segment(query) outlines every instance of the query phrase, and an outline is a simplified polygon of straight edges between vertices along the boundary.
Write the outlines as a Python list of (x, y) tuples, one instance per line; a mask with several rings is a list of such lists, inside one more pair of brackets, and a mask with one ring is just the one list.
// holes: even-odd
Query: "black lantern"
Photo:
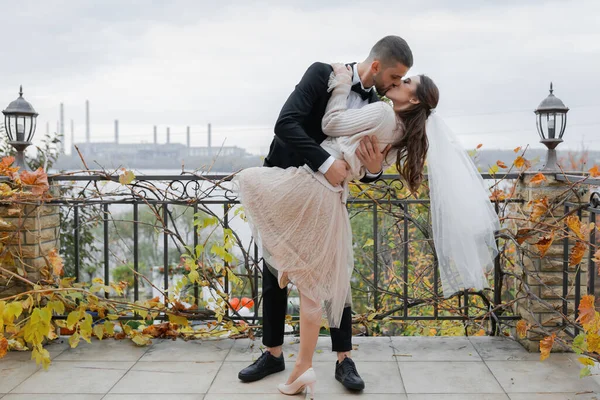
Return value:
[(13, 146), (17, 151), (16, 160), (16, 165), (22, 169), (26, 169), (24, 154), (25, 149), (30, 145), (36, 129), (36, 118), (38, 114), (34, 109), (30, 103), (23, 98), (22, 86), (20, 86), (19, 98), (10, 103), (6, 109), (2, 111), (5, 117), (4, 124), (9, 140), (9, 144)]
[(536, 123), (538, 132), (541, 138), (540, 142), (546, 146), (548, 150), (545, 164), (541, 171), (550, 172), (555, 172), (559, 171), (557, 164), (556, 147), (563, 141), (562, 139), (566, 127), (568, 107), (566, 107), (562, 101), (553, 94), (553, 84), (550, 82), (550, 93), (540, 104), (536, 110), (534, 111), (537, 117)]

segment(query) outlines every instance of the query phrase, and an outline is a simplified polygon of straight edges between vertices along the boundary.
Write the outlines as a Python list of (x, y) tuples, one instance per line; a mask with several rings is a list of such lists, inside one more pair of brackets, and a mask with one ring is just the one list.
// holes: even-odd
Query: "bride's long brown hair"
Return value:
[(391, 147), (397, 151), (396, 166), (399, 172), (405, 179), (411, 192), (416, 192), (423, 180), (423, 174), (424, 166), (428, 149), (428, 141), (426, 133), (426, 122), (432, 111), (437, 105), (439, 100), (439, 91), (432, 79), (425, 75), (420, 75), (420, 82), (417, 86), (415, 95), (420, 102), (409, 109), (397, 112), (397, 114), (404, 124), (404, 133), (401, 139)]

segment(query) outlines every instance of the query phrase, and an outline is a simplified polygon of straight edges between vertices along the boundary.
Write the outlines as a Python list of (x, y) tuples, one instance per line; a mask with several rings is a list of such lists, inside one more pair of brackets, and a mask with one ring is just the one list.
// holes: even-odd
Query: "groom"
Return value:
[[(328, 80), (333, 69), (330, 65), (317, 62), (310, 66), (284, 105), (275, 126), (275, 135), (264, 163), (266, 167), (299, 167), (306, 164), (314, 171), (322, 172), (331, 185), (337, 186), (345, 180), (348, 168), (346, 162), (333, 157), (319, 145), (326, 137), (322, 130), (321, 124), (330, 95), (328, 91)], [(375, 44), (365, 62), (348, 64), (353, 70), (353, 86), (347, 101), (348, 108), (359, 108), (379, 100), (378, 95), (384, 95), (390, 88), (401, 84), (401, 80), (413, 63), (412, 52), (404, 39), (396, 36), (386, 36)], [(248, 382), (259, 380), (273, 373), (283, 371), (285, 367), (282, 349), (287, 301), (287, 288), (281, 289), (276, 276), (271, 272), (271, 268), (263, 268), (263, 341), (266, 351), (251, 365), (241, 371), (238, 376), (241, 381)], [(345, 307), (339, 329), (331, 329), (332, 350), (338, 354), (335, 371), (335, 378), (350, 390), (362, 390), (365, 386), (351, 358), (352, 342), (352, 315), (350, 307)], [(357, 150), (357, 155), (367, 171), (361, 182), (370, 183), (380, 178), (383, 160), (390, 146), (380, 153), (376, 138), (365, 137)]]

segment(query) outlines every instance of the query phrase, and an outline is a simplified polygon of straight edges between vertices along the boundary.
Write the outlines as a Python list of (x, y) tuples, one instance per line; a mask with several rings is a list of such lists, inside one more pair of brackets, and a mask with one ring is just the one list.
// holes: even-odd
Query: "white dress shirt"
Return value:
[[(347, 101), (347, 109), (357, 109), (361, 108), (369, 103), (368, 99), (364, 101), (361, 96), (357, 93), (353, 91), (350, 91)], [(360, 83), (362, 88), (366, 91), (370, 91), (374, 89), (373, 87), (365, 88), (361, 80), (359, 75), (357, 65), (359, 64), (353, 64), (353, 74), (352, 85)], [(318, 169), (321, 173), (325, 174), (329, 169), (336, 159), (331, 155)], [(366, 170), (366, 176), (370, 178), (376, 178), (380, 173), (373, 174)]]

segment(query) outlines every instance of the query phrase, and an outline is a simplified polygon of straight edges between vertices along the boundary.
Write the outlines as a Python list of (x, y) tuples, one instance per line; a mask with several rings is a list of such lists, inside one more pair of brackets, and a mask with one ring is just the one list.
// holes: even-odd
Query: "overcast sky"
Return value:
[(0, 29), (2, 39), (2, 61), (0, 65), (0, 108), (16, 98), (19, 84), (24, 86), (25, 97), (39, 112), (38, 138), (46, 131), (46, 121), (55, 131), (61, 101), (65, 106), (67, 144), (71, 144), (69, 121), (75, 120), (75, 142), (84, 141), (85, 99), (91, 102), (92, 140), (105, 142), (113, 138), (113, 120), (119, 118), (123, 142), (152, 141), (152, 125), (159, 125), (159, 140), (164, 141), (166, 127), (171, 126), (172, 141), (185, 141), (185, 125), (191, 125), (194, 145), (206, 144), (206, 124), (213, 123), (213, 143), (243, 146), (255, 153), (265, 152), (272, 137), (272, 128), (281, 106), (311, 62), (362, 61), (377, 40), (390, 33), (404, 37), (413, 49), (415, 64), (409, 74), (428, 73), (442, 90), (439, 111), (468, 148), (482, 142), (486, 148), (539, 145), (533, 111), (548, 93), (549, 81), (554, 81), (556, 95), (571, 109), (563, 149), (585, 146), (600, 150), (600, 78), (600, 0), (583, 1), (486, 1), (482, 0), (390, 1), (315, 0), (293, 1), (223, 1), (45, 0), (16, 2), (1, 0)]

